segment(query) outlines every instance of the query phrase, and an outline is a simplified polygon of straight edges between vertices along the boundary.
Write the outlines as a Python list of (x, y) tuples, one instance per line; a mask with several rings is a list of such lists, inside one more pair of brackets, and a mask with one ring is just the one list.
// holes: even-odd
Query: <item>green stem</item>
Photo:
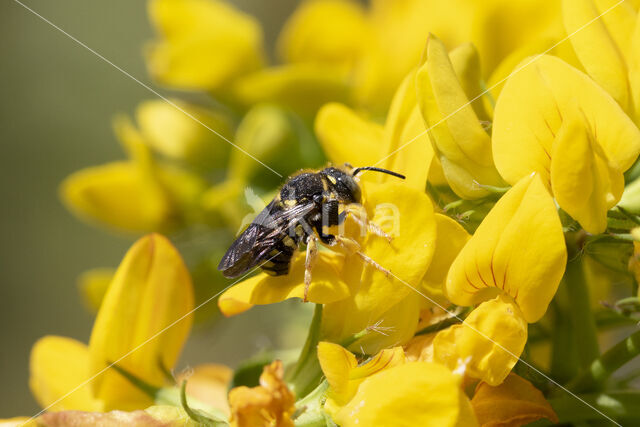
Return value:
[(323, 306), (320, 304), (316, 304), (308, 335), (306, 341), (296, 364), (291, 372), (287, 375), (287, 379), (291, 388), (297, 396), (305, 396), (319, 384), (322, 373), (317, 356), (317, 348), (320, 338), (320, 329), (322, 317), (322, 310)]
[[(578, 396), (580, 400), (573, 396), (566, 394), (561, 397), (550, 399), (549, 402), (558, 416), (560, 423), (574, 423), (592, 420), (599, 420), (606, 421), (607, 417), (613, 418), (617, 420), (640, 420), (640, 391), (615, 391), (617, 392), (584, 394)], [(601, 414), (604, 413), (606, 417)]]
[(574, 344), (579, 350), (577, 354), (580, 367), (585, 368), (595, 359), (599, 356), (599, 348), (597, 338), (597, 332), (595, 320), (591, 310), (591, 305), (588, 288), (580, 256), (576, 257), (574, 255), (574, 259), (568, 262), (565, 277), (569, 299), (570, 317)]
[[(576, 392), (591, 391), (601, 387), (606, 380), (618, 369), (635, 357), (640, 355), (640, 331), (637, 331), (632, 334), (612, 347), (601, 356), (592, 362), (587, 369), (581, 372), (567, 387)], [(640, 400), (636, 403), (640, 406)]]
[(575, 362), (577, 359), (577, 349), (574, 344), (570, 317), (569, 313), (570, 309), (567, 302), (567, 295), (566, 284), (562, 282), (559, 288), (555, 299), (552, 303), (553, 312), (554, 316), (553, 321), (552, 347), (551, 376), (555, 379), (562, 383), (567, 381), (574, 377), (577, 373), (577, 367)]
[(296, 407), (300, 415), (295, 418), (295, 425), (299, 427), (306, 426), (304, 427), (327, 426), (326, 420), (327, 414), (323, 411), (324, 396), (329, 386), (326, 380), (325, 380), (309, 394), (300, 400), (296, 402)]

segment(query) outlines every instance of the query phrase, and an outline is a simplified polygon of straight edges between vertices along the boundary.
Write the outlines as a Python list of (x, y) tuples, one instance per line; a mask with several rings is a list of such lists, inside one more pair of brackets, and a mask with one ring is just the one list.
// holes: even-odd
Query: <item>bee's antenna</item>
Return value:
[(375, 171), (384, 173), (397, 177), (401, 179), (405, 179), (406, 178), (404, 175), (385, 169), (374, 167), (359, 167), (354, 170), (352, 174), (354, 176), (358, 174), (359, 172), (364, 171)]

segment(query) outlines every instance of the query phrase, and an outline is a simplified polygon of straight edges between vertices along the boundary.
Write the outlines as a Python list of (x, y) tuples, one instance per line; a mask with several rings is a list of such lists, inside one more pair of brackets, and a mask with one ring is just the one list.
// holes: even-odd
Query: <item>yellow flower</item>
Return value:
[[(504, 186), (504, 182), (496, 170), (491, 150), (491, 139), (480, 123), (473, 106), (469, 104), (470, 95), (465, 93), (444, 46), (442, 41), (430, 35), (425, 52), (425, 61), (417, 73), (416, 84), (420, 109), (436, 152), (445, 175), (453, 191), (461, 197), (467, 199), (475, 199), (488, 195), (489, 191), (480, 185)], [(478, 63), (466, 67), (461, 63), (460, 68), (480, 67)], [(474, 55), (465, 55), (467, 62), (474, 59)], [(473, 82), (468, 82), (467, 87), (474, 88)], [(479, 77), (479, 71), (471, 74), (471, 76)]]
[(552, 199), (537, 173), (523, 178), (499, 200), (455, 259), (447, 276), (444, 295), (455, 304), (465, 306), (480, 304), (461, 325), (456, 325), (439, 333), (434, 342), (435, 359), (454, 369), (459, 365), (466, 366), (468, 374), (492, 385), (500, 384), (515, 364), (527, 339), (527, 323), (537, 322), (544, 314), (557, 289), (563, 274), (567, 257), (562, 228)]
[[(314, 268), (308, 295), (309, 301), (326, 305), (324, 312), (322, 330), (327, 339), (342, 340), (380, 321), (383, 328), (391, 328), (386, 335), (373, 334), (357, 342), (366, 348), (369, 341), (373, 351), (394, 342), (406, 342), (412, 336), (418, 321), (420, 298), (405, 282), (414, 288), (418, 287), (427, 269), (434, 250), (436, 227), (431, 203), (426, 195), (401, 183), (389, 183), (383, 184), (365, 183), (363, 191), (364, 199), (363, 204), (369, 220), (380, 225), (385, 231), (392, 233), (393, 239), (390, 243), (383, 237), (370, 233), (363, 237), (359, 235), (360, 227), (351, 220), (347, 220), (346, 234), (357, 239), (364, 254), (392, 273), (389, 277), (354, 254), (345, 253), (320, 252), (317, 264)], [(294, 297), (302, 297), (304, 292), (304, 271), (305, 253), (300, 253), (293, 259), (289, 275), (271, 276), (261, 273), (234, 286), (221, 295), (218, 302), (221, 311), (228, 316), (245, 311), (255, 304), (270, 304)]]
[(471, 402), (472, 407), (480, 425), (484, 427), (508, 426), (513, 427), (526, 425), (540, 419), (545, 418), (554, 423), (558, 423), (558, 418), (548, 401), (544, 398), (543, 394), (528, 381), (518, 375), (511, 373), (500, 386), (493, 387), (486, 383), (482, 382), (478, 384)]
[[(496, 104), (493, 128), (493, 151), (496, 167), (505, 180), (511, 184), (534, 172), (538, 173), (547, 187), (551, 188), (560, 207), (572, 216), (590, 233), (600, 233), (606, 229), (606, 212), (620, 200), (623, 189), (623, 172), (631, 166), (640, 152), (640, 131), (612, 98), (587, 76), (559, 59), (543, 55), (511, 76), (505, 85)], [(526, 59), (522, 64), (528, 64), (532, 59)]]
[[(411, 72), (397, 89), (389, 109), (384, 127), (372, 121), (365, 119), (344, 105), (333, 103), (325, 105), (318, 113), (315, 123), (315, 131), (328, 158), (335, 163), (348, 162), (352, 164), (375, 165), (406, 175), (405, 184), (424, 192), (433, 156), (433, 149), (429, 143), (416, 101), (415, 72)], [(377, 179), (381, 182), (394, 180), (385, 174), (377, 177), (372, 176), (363, 179)], [(418, 135), (422, 136), (409, 144), (405, 144)], [(350, 141), (349, 145), (343, 142)]]
[(204, 185), (200, 179), (185, 170), (156, 162), (143, 136), (129, 120), (120, 117), (113, 123), (116, 133), (130, 157), (130, 161), (118, 161), (77, 171), (65, 179), (60, 188), (61, 197), (69, 209), (80, 217), (92, 222), (97, 222), (117, 230), (132, 233), (147, 232), (170, 229), (186, 216), (204, 189)]
[(344, 427), (366, 425), (476, 426), (477, 425), (469, 401), (460, 387), (460, 379), (443, 366), (432, 363), (406, 361), (403, 350), (399, 347), (383, 350), (367, 362), (359, 366), (357, 360), (353, 354), (336, 344), (321, 342), (318, 346), (318, 356), (320, 364), (329, 384), (325, 409), (332, 417), (335, 422)]
[(270, 426), (283, 427), (293, 427), (294, 423), (291, 417), (295, 411), (295, 397), (283, 380), (284, 369), (281, 361), (277, 360), (269, 365), (265, 366), (260, 377), (260, 385), (252, 388), (243, 386), (232, 389), (229, 393), (229, 404), (231, 408), (231, 415), (230, 422), (232, 427), (266, 427)]
[(282, 29), (278, 41), (278, 49), (280, 57), (286, 62), (295, 63), (333, 64), (340, 68), (349, 69), (354, 66), (360, 58), (364, 46), (369, 40), (371, 30), (366, 12), (363, 6), (356, 2), (341, 0), (312, 0), (302, 2), (300, 6), (295, 10)]
[(219, 111), (207, 109), (172, 99), (171, 104), (163, 100), (154, 100), (142, 102), (136, 109), (136, 117), (141, 134), (151, 149), (173, 160), (182, 161), (200, 168), (220, 168), (225, 165), (230, 147), (229, 143), (223, 139), (231, 140), (233, 136), (233, 124), (228, 116)]
[[(313, 113), (323, 103), (331, 101), (348, 102), (378, 113), (384, 110), (397, 87), (412, 68), (418, 63), (429, 31), (439, 34), (449, 46), (455, 46), (470, 40), (478, 44), (482, 60), (490, 71), (503, 58), (518, 46), (561, 28), (557, 1), (527, 0), (515, 3), (503, 0), (494, 0), (477, 4), (463, 0), (445, 2), (416, 0), (373, 1), (367, 10), (355, 1), (339, 0), (312, 0), (303, 2), (293, 13), (282, 29), (277, 42), (277, 50), (282, 63), (265, 67), (262, 31), (255, 19), (218, 0), (152, 0), (149, 7), (151, 19), (158, 32), (158, 39), (147, 48), (147, 62), (150, 73), (160, 83), (183, 89), (202, 89), (212, 91), (224, 99), (246, 107), (265, 101), (282, 103), (304, 113)], [(501, 37), (496, 41), (496, 26), (501, 28)]]
[(151, 399), (112, 369), (104, 370), (112, 362), (151, 385), (162, 386), (166, 379), (163, 369), (171, 369), (176, 362), (192, 324), (193, 291), (189, 274), (179, 254), (165, 237), (153, 234), (142, 238), (131, 247), (117, 270), (104, 298), (96, 319), (88, 346), (69, 338), (50, 336), (41, 339), (34, 345), (31, 356), (31, 373), (30, 386), (38, 402), (44, 407), (54, 404), (52, 410), (73, 409), (91, 411), (107, 411), (113, 409), (132, 409), (145, 408), (151, 404)]
[(150, 0), (149, 5), (149, 15), (160, 39), (149, 45), (146, 52), (148, 69), (153, 78), (165, 85), (186, 89), (218, 89), (240, 76), (260, 68), (263, 62), (263, 35), (259, 23), (253, 18), (236, 10), (222, 1), (214, 0)]
[(619, 105), (640, 123), (640, 62), (640, 14), (638, 14), (638, 5), (627, 1), (618, 4), (612, 1), (578, 0), (562, 0), (562, 15), (567, 33), (571, 35), (570, 41), (580, 61), (589, 75), (617, 101)]
[(436, 249), (431, 262), (422, 282), (422, 289), (432, 298), (438, 300), (441, 305), (446, 304), (443, 288), (445, 284), (447, 275), (452, 263), (470, 238), (471, 237), (458, 222), (445, 215), (436, 213), (435, 217), (437, 228), (437, 235), (435, 245)]
[(435, 361), (442, 363), (451, 369), (464, 368), (465, 374), (473, 378), (480, 378), (492, 385), (500, 384), (513, 368), (523, 350), (527, 340), (527, 323), (522, 313), (516, 304), (508, 296), (500, 295), (493, 299), (482, 303), (474, 309), (461, 325), (455, 325), (438, 333), (435, 337), (433, 343), (433, 356)]

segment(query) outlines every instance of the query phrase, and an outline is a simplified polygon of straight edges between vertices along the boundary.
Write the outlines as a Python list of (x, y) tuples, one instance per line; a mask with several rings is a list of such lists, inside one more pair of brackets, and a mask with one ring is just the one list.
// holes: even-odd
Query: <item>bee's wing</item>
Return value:
[(297, 205), (287, 209), (283, 209), (273, 200), (234, 242), (224, 255), (218, 266), (218, 270), (222, 271), (225, 277), (234, 278), (243, 274), (267, 259), (272, 249), (282, 238), (282, 234), (286, 232), (289, 226), (299, 218), (313, 209), (313, 205)]

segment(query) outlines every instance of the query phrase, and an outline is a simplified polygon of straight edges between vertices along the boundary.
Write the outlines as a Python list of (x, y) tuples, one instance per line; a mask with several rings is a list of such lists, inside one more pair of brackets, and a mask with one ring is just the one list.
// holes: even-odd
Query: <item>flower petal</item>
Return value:
[(219, 89), (236, 77), (259, 68), (263, 62), (262, 30), (254, 18), (238, 11), (225, 2), (216, 0), (154, 0), (149, 3), (149, 14), (153, 23), (160, 35), (161, 39), (149, 45), (146, 54), (149, 72), (159, 83), (184, 89)]
[(281, 57), (287, 62), (294, 63), (300, 62), (321, 63), (329, 63), (341, 66), (351, 67), (355, 65), (360, 56), (363, 49), (369, 41), (369, 26), (364, 9), (359, 3), (339, 0), (316, 0), (303, 2), (294, 12), (284, 26), (277, 42), (277, 47)]
[(47, 336), (38, 340), (32, 348), (30, 360), (30, 373), (29, 386), (36, 400), (42, 408), (46, 408), (50, 411), (74, 410), (93, 411), (99, 411), (103, 408), (101, 402), (94, 398), (88, 381), (91, 377), (89, 370), (89, 353), (86, 345), (70, 338), (55, 336)]
[[(235, 285), (220, 296), (218, 303), (220, 310), (227, 316), (235, 315), (245, 311), (255, 305), (276, 303), (291, 298), (304, 298), (304, 284), (305, 252), (296, 254), (292, 261), (289, 274), (280, 276), (271, 276), (265, 273), (258, 274)], [(341, 275), (342, 259), (335, 254), (320, 252), (312, 273), (312, 282), (309, 289), (308, 296), (309, 301), (321, 304), (328, 304), (345, 298), (350, 295), (349, 287)]]
[(264, 367), (260, 379), (260, 385), (252, 388), (244, 386), (236, 387), (229, 392), (229, 402), (231, 409), (230, 423), (232, 427), (267, 427), (271, 426), (288, 427), (293, 427), (294, 423), (291, 417), (295, 410), (295, 396), (288, 388), (283, 379), (284, 370), (281, 361), (277, 360), (271, 364)]
[(640, 131), (612, 98), (586, 75), (557, 58), (548, 55), (526, 59), (517, 67), (521, 70), (511, 75), (498, 98), (494, 115), (493, 134), (493, 150), (496, 166), (507, 182), (514, 184), (521, 178), (537, 171), (545, 183), (549, 185), (551, 160), (553, 144), (564, 119), (574, 114), (579, 106), (592, 139), (600, 146), (612, 165), (622, 172), (628, 169), (640, 154)]
[[(323, 331), (334, 341), (340, 341), (382, 320), (382, 327), (403, 327), (394, 329), (397, 338), (402, 338), (401, 344), (410, 338), (418, 321), (419, 303), (406, 298), (410, 295), (420, 297), (416, 292), (432, 258), (435, 249), (436, 227), (432, 205), (426, 194), (403, 184), (390, 182), (385, 184), (366, 183), (363, 190), (365, 196), (364, 203), (370, 221), (378, 225), (394, 238), (391, 242), (373, 233), (367, 233), (361, 248), (363, 253), (391, 273), (389, 277), (374, 267), (363, 262), (358, 255), (350, 255), (346, 258), (342, 276), (352, 289), (352, 296), (325, 308), (333, 314), (323, 316)], [(374, 339), (375, 343), (382, 342)]]
[(497, 186), (504, 185), (494, 166), (491, 150), (491, 139), (482, 127), (459, 82), (443, 43), (434, 36), (430, 36), (426, 49), (426, 59), (416, 75), (418, 102), (436, 152), (451, 187), (462, 198), (473, 199), (486, 196), (488, 192), (477, 184)]
[(567, 256), (562, 227), (553, 201), (538, 175), (533, 175), (522, 179), (501, 198), (485, 218), (453, 263), (447, 277), (445, 293), (454, 304), (469, 306), (493, 297), (502, 291), (513, 297), (529, 322), (535, 322), (541, 318), (555, 293), (564, 271)]
[(449, 58), (455, 74), (458, 77), (460, 84), (476, 115), (481, 120), (489, 120), (490, 118), (483, 104), (482, 96), (484, 92), (481, 67), (479, 55), (475, 46), (471, 43), (465, 43), (457, 47), (449, 52)]
[(177, 377), (176, 383), (181, 384), (183, 380), (187, 381), (186, 388), (186, 392), (189, 397), (214, 408), (218, 409), (227, 416), (230, 414), (227, 398), (227, 391), (230, 383), (233, 377), (233, 370), (227, 366), (217, 364), (209, 363), (195, 366), (192, 372)]
[(509, 296), (501, 295), (492, 300), (481, 303), (465, 320), (463, 324), (455, 325), (439, 332), (433, 342), (434, 354), (434, 360), (445, 365), (453, 370), (464, 368), (464, 372), (471, 377), (481, 379), (491, 385), (498, 385), (504, 380), (515, 365), (527, 341), (527, 323), (521, 311)]
[(144, 396), (119, 374), (112, 370), (102, 372), (109, 363), (115, 363), (144, 381), (157, 386), (163, 385), (165, 378), (163, 369), (171, 369), (174, 365), (191, 328), (194, 298), (190, 275), (177, 251), (164, 236), (152, 234), (138, 240), (127, 253), (119, 267), (105, 296), (94, 325), (89, 346), (91, 372), (99, 375), (93, 380), (92, 385), (95, 395), (105, 401), (108, 408), (132, 409)]
[[(419, 190), (424, 191), (430, 167), (434, 154), (426, 129), (416, 102), (415, 87), (415, 71), (411, 71), (405, 78), (394, 95), (387, 117), (384, 130), (385, 134), (381, 156), (375, 163), (382, 162), (383, 167), (405, 175), (407, 184)], [(387, 175), (381, 175), (378, 182), (387, 182), (395, 179)]]
[(182, 417), (178, 417), (159, 419), (149, 412), (141, 410), (136, 410), (129, 412), (119, 411), (99, 412), (67, 411), (46, 413), (38, 417), (38, 426), (87, 426), (91, 425), (104, 427), (125, 425), (135, 427), (159, 427), (167, 425), (167, 422), (171, 422), (178, 423), (187, 427), (192, 427), (195, 425)]
[(226, 160), (230, 146), (222, 137), (232, 139), (233, 129), (231, 119), (220, 112), (206, 109), (185, 103), (178, 100), (171, 100), (172, 105), (163, 100), (152, 100), (141, 103), (137, 108), (136, 116), (141, 132), (147, 142), (153, 149), (170, 158), (185, 161), (200, 167), (221, 167)]
[(353, 354), (338, 344), (323, 341), (318, 344), (317, 352), (320, 365), (329, 385), (328, 397), (332, 400), (335, 405), (342, 406), (348, 402), (353, 396), (357, 388), (357, 383), (350, 381), (350, 372), (358, 366), (358, 362)]
[(582, 120), (577, 119), (565, 118), (553, 144), (551, 166), (550, 170), (552, 190), (559, 205), (570, 215), (579, 222), (586, 231), (596, 234), (604, 232), (607, 227), (607, 211), (615, 205), (621, 198), (624, 187), (623, 172), (612, 166), (598, 145), (594, 143)]
[(627, 2), (617, 6), (613, 1), (576, 0), (563, 0), (563, 18), (567, 34), (571, 35), (570, 40), (577, 55), (589, 75), (601, 86), (626, 110), (629, 103), (629, 86), (627, 78), (627, 67), (625, 63), (625, 55), (629, 50), (629, 45), (637, 12)]
[(334, 421), (344, 427), (365, 426), (402, 425), (439, 426), (477, 426), (468, 400), (459, 386), (459, 380), (446, 368), (437, 364), (422, 362), (410, 362), (383, 371), (364, 380), (353, 399), (334, 416)]
[(441, 297), (448, 272), (454, 260), (470, 238), (471, 237), (466, 231), (458, 222), (447, 216), (442, 214), (435, 214), (437, 229), (436, 249), (432, 260), (426, 273), (423, 280), (422, 285), (426, 292), (435, 297)]
[(78, 284), (87, 306), (96, 314), (99, 309), (108, 287), (112, 280), (114, 275), (114, 270), (109, 268), (99, 268), (85, 271), (78, 280)]
[(640, 13), (638, 13), (634, 31), (631, 37), (631, 42), (628, 57), (629, 78), (631, 95), (633, 103), (635, 115), (635, 120), (636, 124), (640, 124)]
[(383, 130), (382, 126), (361, 117), (347, 106), (337, 103), (330, 103), (323, 106), (319, 111), (315, 120), (315, 132), (328, 159), (335, 164), (350, 163), (357, 166), (374, 165), (382, 156), (382, 149)]
[(314, 114), (320, 106), (330, 101), (343, 102), (349, 101), (348, 90), (348, 81), (345, 72), (337, 68), (325, 64), (321, 65), (309, 64), (291, 64), (267, 68), (244, 76), (236, 80), (230, 89), (230, 95), (243, 105), (247, 106), (262, 102), (271, 102), (291, 108), (302, 114), (309, 115)]
[(99, 166), (88, 168), (75, 172), (64, 180), (60, 188), (61, 197), (69, 209), (81, 218), (91, 221), (96, 221), (115, 228), (129, 232), (146, 232), (164, 228), (170, 214), (170, 207), (164, 195), (158, 187), (149, 181), (147, 174), (132, 162), (115, 162)]
[(487, 427), (496, 427), (500, 426), (509, 427), (523, 426), (540, 419), (545, 418), (554, 423), (558, 423), (558, 418), (548, 401), (544, 398), (543, 394), (528, 381), (512, 372), (501, 385), (494, 387), (482, 381), (477, 387), (471, 402), (472, 407), (480, 425)]

